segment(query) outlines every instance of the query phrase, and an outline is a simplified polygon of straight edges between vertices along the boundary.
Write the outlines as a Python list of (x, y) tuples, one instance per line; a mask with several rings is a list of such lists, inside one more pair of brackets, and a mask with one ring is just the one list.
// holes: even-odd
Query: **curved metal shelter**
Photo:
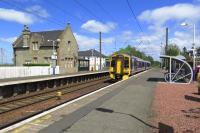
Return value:
[(166, 82), (173, 83), (190, 83), (192, 81), (193, 77), (193, 71), (190, 65), (186, 62), (184, 57), (179, 55), (180, 56), (173, 56), (161, 55), (160, 58), (163, 59), (163, 67), (164, 65), (166, 72), (165, 70), (164, 77)]

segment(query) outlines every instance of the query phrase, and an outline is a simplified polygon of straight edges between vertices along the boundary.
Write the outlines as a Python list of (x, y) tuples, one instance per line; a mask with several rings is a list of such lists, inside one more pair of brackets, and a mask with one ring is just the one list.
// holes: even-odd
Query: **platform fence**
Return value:
[[(53, 73), (53, 68), (48, 66), (44, 66), (40, 67), (42, 66), (26, 67), (18, 67), (12, 66), (14, 67), (0, 67), (0, 79), (13, 78), (23, 77), (36, 76), (48, 75), (52, 75)], [(59, 66), (57, 66), (55, 70), (55, 74), (59, 74)]]

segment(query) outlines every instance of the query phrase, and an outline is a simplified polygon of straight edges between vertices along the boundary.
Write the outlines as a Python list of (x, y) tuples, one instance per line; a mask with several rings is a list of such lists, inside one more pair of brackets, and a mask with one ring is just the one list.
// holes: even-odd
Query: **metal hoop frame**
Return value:
[[(186, 77), (190, 75), (191, 75), (189, 81), (188, 81), (184, 84), (190, 84), (192, 82), (193, 78), (193, 71), (191, 67), (187, 62), (183, 60), (173, 56), (162, 55), (159, 57), (165, 59), (169, 60), (169, 74), (168, 72), (169, 76), (169, 81), (166, 82), (173, 83), (180, 83), (178, 82), (177, 81)], [(172, 72), (172, 60), (177, 60), (183, 63), (176, 73), (172, 73), (171, 70)], [(190, 71), (191, 72), (185, 75), (180, 75), (183, 76), (179, 78), (174, 80), (174, 79), (178, 74), (184, 65), (186, 65), (189, 69)]]

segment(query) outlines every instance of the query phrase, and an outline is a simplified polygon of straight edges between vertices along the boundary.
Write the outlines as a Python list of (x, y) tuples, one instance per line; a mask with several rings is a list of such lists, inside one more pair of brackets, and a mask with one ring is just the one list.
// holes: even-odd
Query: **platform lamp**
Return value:
[(55, 39), (57, 40), (47, 40), (48, 42), (52, 42), (53, 44), (53, 48), (51, 57), (52, 61), (53, 75), (55, 75), (56, 62), (57, 58), (57, 53), (55, 49), (55, 43), (58, 42), (56, 43), (60, 42), (60, 39)]
[[(192, 50), (193, 54), (193, 74), (195, 78), (195, 70), (196, 62), (195, 64), (196, 58), (196, 54), (195, 56), (196, 52), (195, 46), (196, 36), (196, 27), (195, 23), (191, 24), (189, 24), (185, 22), (184, 22), (179, 25), (184, 26), (192, 26), (193, 28), (193, 45), (192, 43), (193, 46), (191, 50)], [(193, 79), (194, 79), (194, 78), (193, 77)]]

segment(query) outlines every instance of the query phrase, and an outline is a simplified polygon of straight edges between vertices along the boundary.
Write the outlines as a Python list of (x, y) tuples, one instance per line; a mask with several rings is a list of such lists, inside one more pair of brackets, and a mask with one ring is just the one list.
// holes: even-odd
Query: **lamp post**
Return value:
[(53, 44), (53, 48), (51, 57), (52, 61), (53, 75), (55, 75), (56, 62), (57, 58), (57, 53), (55, 49), (55, 44), (56, 42), (60, 42), (60, 39), (56, 39), (58, 40), (47, 40), (48, 42), (52, 42)]
[[(195, 46), (196, 38), (196, 27), (195, 23), (192, 24), (193, 30), (193, 45), (192, 43), (193, 46), (191, 50), (192, 50), (193, 54), (193, 72), (194, 74), (193, 75), (195, 76), (195, 70), (196, 62), (195, 64), (196, 60), (196, 54), (195, 56), (196, 52)], [(180, 26), (189, 26), (191, 25), (185, 22), (184, 22), (180, 24), (182, 25)]]
[[(193, 45), (192, 43), (193, 47), (192, 49), (193, 55), (193, 71), (195, 68), (195, 63), (196, 65), (195, 60), (196, 57), (195, 52), (195, 48), (196, 34), (196, 26), (197, 25), (193, 24)], [(184, 22), (180, 24), (182, 25), (180, 26), (190, 26), (188, 23)]]

